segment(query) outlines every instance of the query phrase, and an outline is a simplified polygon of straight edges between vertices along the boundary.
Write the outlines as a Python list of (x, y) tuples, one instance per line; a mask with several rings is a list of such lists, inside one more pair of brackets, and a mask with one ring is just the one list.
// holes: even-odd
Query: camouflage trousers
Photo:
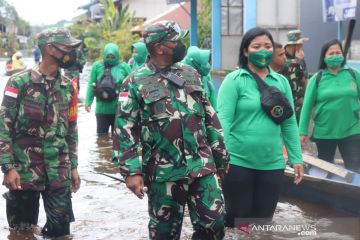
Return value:
[(224, 239), (224, 204), (221, 189), (214, 174), (194, 179), (171, 182), (154, 182), (150, 183), (148, 198), (150, 220), (148, 225), (150, 238), (154, 240), (173, 240), (180, 239), (182, 225), (185, 205), (187, 203), (194, 232), (191, 239), (212, 240)]
[(14, 229), (25, 230), (33, 225), (37, 225), (39, 212), (39, 203), (40, 193), (42, 197), (47, 220), (45, 225), (42, 230), (43, 234), (48, 237), (56, 237), (68, 235), (70, 234), (70, 222), (74, 222), (74, 217), (72, 209), (71, 195), (71, 191), (69, 187), (56, 188), (46, 187), (46, 190), (41, 192), (28, 190), (13, 191), (11, 190), (7, 192), (3, 195), (6, 200), (6, 210), (9, 227)]

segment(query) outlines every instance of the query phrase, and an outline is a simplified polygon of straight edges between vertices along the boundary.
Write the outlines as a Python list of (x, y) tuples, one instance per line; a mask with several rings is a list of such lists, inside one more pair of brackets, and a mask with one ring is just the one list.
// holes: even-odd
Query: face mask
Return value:
[(256, 52), (249, 52), (248, 56), (248, 60), (255, 66), (259, 68), (263, 68), (267, 67), (270, 63), (273, 55), (273, 51), (268, 51), (264, 49)]
[(137, 54), (133, 55), (134, 60), (138, 63), (142, 63), (143, 62), (143, 58), (140, 54)]
[(119, 61), (115, 58), (111, 58), (107, 56), (104, 61), (104, 64), (107, 66), (115, 66), (118, 62)]
[(327, 66), (328, 67), (332, 69), (336, 69), (340, 68), (342, 64), (344, 61), (344, 57), (341, 55), (334, 55), (330, 57), (324, 59), (324, 61)]
[(54, 45), (53, 45), (56, 49), (62, 53), (62, 57), (60, 58), (58, 58), (54, 56), (52, 56), (55, 60), (61, 69), (62, 68), (66, 69), (72, 67), (76, 62), (77, 55), (75, 49), (70, 50), (72, 51), (67, 52), (61, 49)]
[(182, 42), (178, 42), (176, 46), (173, 50), (172, 60), (174, 64), (175, 63), (179, 62), (184, 58), (186, 51), (186, 47)]
[(211, 65), (208, 63), (204, 64), (206, 65), (201, 65), (200, 63), (193, 59), (191, 59), (191, 61), (193, 65), (198, 72), (201, 76), (205, 76), (209, 74), (211, 69)]

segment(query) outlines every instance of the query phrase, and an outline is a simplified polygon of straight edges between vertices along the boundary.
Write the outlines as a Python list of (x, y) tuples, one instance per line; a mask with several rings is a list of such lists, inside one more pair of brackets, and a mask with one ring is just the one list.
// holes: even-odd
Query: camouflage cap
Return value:
[(71, 37), (71, 35), (69, 31), (63, 28), (49, 28), (44, 30), (37, 35), (38, 44), (39, 46), (51, 43), (59, 43), (68, 47), (74, 48), (79, 46), (81, 44), (81, 40), (76, 39)]
[(188, 32), (189, 31), (185, 29), (181, 29), (179, 25), (176, 22), (168, 20), (164, 20), (166, 21), (159, 21), (152, 24), (146, 27), (143, 34), (144, 41), (147, 45), (148, 44), (164, 41), (172, 41), (174, 42), (179, 40), (187, 36)]
[(287, 33), (287, 41), (285, 45), (298, 44), (303, 44), (304, 42), (305, 41), (310, 39), (308, 38), (302, 37), (302, 34), (300, 30), (298, 29), (294, 30), (292, 30)]

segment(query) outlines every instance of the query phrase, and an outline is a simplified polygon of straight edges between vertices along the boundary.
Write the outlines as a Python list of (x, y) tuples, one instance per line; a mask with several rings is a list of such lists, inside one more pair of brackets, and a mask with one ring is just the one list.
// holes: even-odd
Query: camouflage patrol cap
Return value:
[(174, 42), (179, 40), (187, 36), (188, 32), (189, 31), (185, 29), (181, 29), (179, 25), (176, 22), (168, 20), (164, 20), (166, 21), (159, 21), (152, 24), (146, 27), (143, 34), (144, 41), (147, 45), (148, 44), (164, 41), (172, 41)]
[(294, 30), (292, 30), (287, 33), (287, 41), (285, 45), (298, 44), (303, 44), (305, 40), (306, 41), (310, 39), (308, 38), (302, 37), (302, 34), (300, 30), (298, 29)]
[(71, 36), (70, 32), (66, 29), (62, 28), (57, 28), (53, 27), (55, 28), (49, 28), (44, 30), (37, 35), (38, 44), (39, 46), (51, 43), (59, 43), (68, 47), (74, 48), (79, 46), (81, 44), (81, 40), (76, 39), (71, 37)]

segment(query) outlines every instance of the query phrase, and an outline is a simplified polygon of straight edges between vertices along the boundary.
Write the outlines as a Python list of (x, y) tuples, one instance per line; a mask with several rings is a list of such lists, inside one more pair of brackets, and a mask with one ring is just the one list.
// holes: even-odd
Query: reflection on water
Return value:
[[(124, 184), (96, 173), (103, 172), (120, 176), (111, 162), (111, 141), (110, 136), (97, 137), (96, 132), (96, 120), (94, 112), (88, 113), (84, 110), (84, 100), (86, 89), (86, 82), (89, 71), (89, 65), (84, 70), (81, 83), (78, 125), (79, 129), (79, 171), (82, 181), (80, 191), (73, 195), (73, 207), (76, 220), (71, 226), (72, 236), (66, 239), (83, 240), (130, 240), (147, 239), (148, 233), (147, 226), (148, 222), (147, 199), (140, 200), (129, 191)], [(360, 239), (360, 234), (349, 236), (350, 229), (340, 224), (336, 224), (328, 217), (347, 217), (347, 216), (320, 205), (303, 202), (299, 200), (284, 196), (280, 200), (274, 218), (275, 223), (285, 223), (291, 220), (297, 223), (315, 224), (321, 228), (317, 239)], [(314, 239), (300, 237), (293, 233), (283, 233), (275, 232), (271, 236), (260, 233), (249, 235), (239, 230), (228, 230), (225, 239), (310, 239)], [(7, 224), (4, 199), (0, 197), (0, 239), (6, 239), (10, 234)], [(18, 240), (31, 239), (42, 239), (37, 228), (36, 233), (12, 232), (10, 239)], [(192, 229), (189, 216), (185, 215), (182, 239), (191, 239)], [(2, 92), (7, 79), (2, 73), (5, 62), (0, 60), (0, 91)], [(41, 204), (41, 208), (38, 225), (43, 226), (45, 222), (45, 215)], [(222, 79), (214, 77), (215, 87), (219, 87)], [(6, 191), (5, 187), (0, 187), (0, 195)], [(32, 59), (27, 59), (27, 66), (31, 65)]]

